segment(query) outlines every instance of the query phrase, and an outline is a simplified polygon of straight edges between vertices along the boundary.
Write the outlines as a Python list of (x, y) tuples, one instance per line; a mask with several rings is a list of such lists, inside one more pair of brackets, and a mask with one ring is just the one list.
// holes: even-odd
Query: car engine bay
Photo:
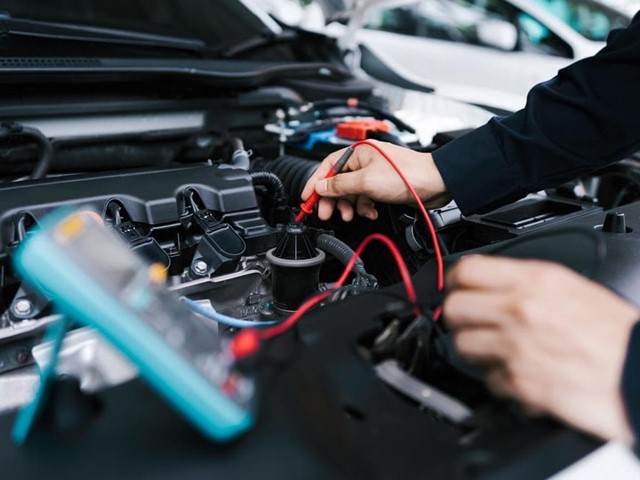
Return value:
[[(95, 356), (95, 337), (80, 339), (63, 354), (63, 365), (93, 385), (84, 392), (102, 399), (103, 406), (82, 418), (84, 436), (97, 444), (82, 451), (84, 440), (66, 440), (59, 444), (89, 459), (104, 456), (106, 442), (118, 441), (115, 456), (124, 468), (153, 455), (135, 450), (152, 436), (167, 438), (151, 444), (157, 452), (169, 452), (174, 434), (186, 443), (175, 456), (190, 458), (204, 469), (205, 456), (227, 472), (272, 471), (285, 456), (297, 457), (286, 476), (268, 474), (266, 478), (423, 478), (430, 475), (451, 478), (479, 478), (489, 474), (535, 479), (593, 449), (598, 443), (545, 419), (530, 419), (515, 403), (494, 398), (483, 383), (482, 371), (459, 358), (443, 324), (431, 321), (442, 297), (436, 286), (435, 248), (415, 207), (380, 204), (378, 221), (357, 218), (348, 225), (337, 216), (324, 223), (311, 215), (303, 226), (293, 222), (303, 186), (325, 155), (364, 139), (389, 142), (429, 152), (464, 132), (440, 132), (429, 145), (422, 144), (414, 129), (392, 114), (368, 82), (343, 78), (339, 87), (322, 81), (323, 71), (317, 79), (288, 78), (265, 86), (209, 92), (202, 85), (176, 95), (168, 85), (147, 93), (144, 85), (128, 86), (125, 93), (78, 84), (72, 99), (61, 85), (53, 83), (46, 94), (15, 86), (2, 93), (0, 139), (0, 288), (0, 389), (39, 363), (33, 350), (57, 312), (51, 301), (23, 282), (12, 266), (12, 254), (46, 215), (62, 207), (91, 209), (140, 256), (165, 268), (168, 288), (204, 308), (246, 322), (283, 322), (309, 295), (330, 290), (362, 239), (377, 231), (394, 239), (412, 273), (424, 316), (417, 316), (401, 290), (399, 274), (388, 252), (376, 245), (366, 251), (348, 281), (301, 321), (294, 332), (271, 343), (253, 367), (262, 373), (259, 421), (256, 429), (229, 447), (209, 446), (193, 433), (143, 386), (115, 374), (120, 364), (84, 365), (83, 355)], [(454, 202), (430, 212), (447, 267), (467, 253), (489, 253), (559, 261), (602, 283), (640, 306), (637, 247), (640, 239), (640, 162), (633, 157), (586, 177), (488, 213), (463, 217)], [(62, 428), (53, 421), (41, 441), (56, 442)], [(0, 412), (9, 413), (26, 400), (7, 397)], [(283, 446), (271, 456), (255, 453), (266, 445)], [(224, 335), (234, 336), (239, 327), (219, 324)], [(552, 458), (531, 470), (536, 454)], [(121, 425), (125, 416), (131, 433), (110, 431)], [(165, 458), (155, 468), (178, 472)], [(567, 458), (553, 460), (553, 450), (565, 450)]]

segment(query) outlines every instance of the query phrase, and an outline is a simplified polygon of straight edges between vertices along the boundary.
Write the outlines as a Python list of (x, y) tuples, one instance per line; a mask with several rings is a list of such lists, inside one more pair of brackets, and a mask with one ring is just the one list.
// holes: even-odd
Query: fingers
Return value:
[(333, 198), (349, 195), (358, 195), (366, 192), (365, 173), (361, 170), (351, 172), (343, 173), (331, 178), (319, 180), (315, 185), (315, 189), (321, 196)]
[(497, 366), (490, 369), (487, 374), (486, 381), (489, 388), (493, 394), (499, 397), (509, 397), (514, 398), (516, 395), (513, 387), (511, 383), (511, 376), (507, 370), (503, 367)]
[(501, 290), (506, 289), (526, 279), (526, 261), (507, 258), (477, 255), (464, 256), (453, 269), (448, 273), (446, 281), (446, 287), (450, 290), (462, 288), (475, 289), (492, 289)]
[(323, 160), (319, 167), (310, 178), (307, 182), (301, 194), (302, 200), (305, 202), (315, 189), (320, 195), (325, 196), (336, 197), (345, 195), (362, 193), (364, 182), (362, 182), (362, 169), (369, 165), (374, 157), (380, 155), (374, 150), (365, 146), (354, 151), (344, 168), (342, 173), (326, 182), (325, 177), (334, 165), (344, 153), (346, 149), (342, 149), (332, 153)]
[(511, 313), (509, 307), (509, 297), (501, 292), (470, 290), (457, 290), (448, 294), (443, 304), (443, 312), (446, 323), (453, 330), (458, 330), (464, 328), (486, 326), (491, 326), (496, 327), (507, 323), (511, 321)]
[[(378, 212), (374, 207), (374, 203), (369, 199), (348, 197), (339, 199), (325, 198), (321, 198), (318, 205), (318, 215), (319, 219), (326, 221), (330, 219), (336, 207), (341, 215), (342, 220), (346, 222), (352, 221), (354, 217), (355, 211), (360, 215), (366, 218), (373, 220), (377, 218)], [(357, 210), (354, 210), (353, 203), (357, 203)]]
[(336, 200), (327, 198), (320, 198), (318, 205), (318, 216), (320, 220), (326, 221), (330, 219), (333, 213), (336, 204)]
[(378, 217), (378, 212), (375, 207), (375, 203), (369, 197), (361, 195), (357, 199), (356, 203), (356, 207), (357, 213), (361, 216), (369, 219), (370, 220), (376, 220)]
[[(351, 205), (341, 202), (321, 202), (319, 209), (321, 219), (328, 219), (336, 206), (342, 215), (347, 220), (352, 219), (355, 212), (364, 217), (373, 220), (377, 219), (378, 213), (371, 199), (391, 203), (407, 203), (411, 198), (402, 180), (378, 151), (370, 146), (363, 146), (354, 150), (341, 173), (330, 178), (325, 178), (333, 166), (345, 152), (345, 149), (330, 154), (320, 165), (307, 182), (301, 194), (302, 200), (306, 202), (314, 191), (321, 197), (335, 199), (348, 196), (359, 197), (366, 197), (357, 202), (350, 201)], [(405, 148), (379, 143), (380, 147), (389, 152), (394, 158), (395, 162), (406, 174), (420, 191), (419, 194), (427, 198), (438, 192), (433, 192), (431, 177), (439, 175), (435, 166), (430, 170), (422, 165), (425, 155)], [(423, 179), (418, 182), (418, 177)]]
[(336, 204), (336, 207), (340, 213), (343, 221), (348, 222), (352, 221), (354, 216), (354, 211), (353, 206), (349, 200), (345, 199), (339, 199)]
[(496, 364), (488, 369), (486, 380), (488, 386), (494, 395), (499, 397), (512, 398), (518, 400), (526, 413), (533, 416), (542, 416), (549, 412), (549, 408), (551, 405), (544, 401), (543, 386), (535, 378), (513, 372), (507, 364)]
[(481, 328), (467, 328), (455, 333), (454, 338), (455, 345), (460, 354), (469, 361), (476, 363), (494, 364), (501, 361), (508, 353), (508, 347), (502, 334), (497, 328)]
[(470, 361), (477, 363), (494, 363), (505, 359), (509, 353), (509, 347), (508, 334), (501, 328), (511, 320), (508, 308), (508, 300), (505, 295), (498, 293), (467, 290), (450, 293), (445, 300), (443, 307), (444, 316), (448, 327), (453, 331), (455, 345), (460, 354)]
[(314, 190), (317, 183), (326, 176), (333, 166), (342, 155), (346, 149), (341, 149), (341, 150), (334, 152), (325, 158), (320, 164), (318, 168), (308, 180), (301, 194), (301, 197), (303, 201), (307, 200)]

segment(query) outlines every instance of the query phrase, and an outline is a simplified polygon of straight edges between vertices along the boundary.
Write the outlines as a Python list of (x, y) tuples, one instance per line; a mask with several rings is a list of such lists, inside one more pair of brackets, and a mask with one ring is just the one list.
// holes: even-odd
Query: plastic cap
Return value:
[(317, 257), (318, 253), (311, 241), (306, 234), (307, 230), (305, 226), (298, 224), (288, 224), (286, 228), (285, 233), (273, 252), (274, 257), (282, 259), (293, 260), (305, 260)]
[(313, 211), (313, 209), (315, 205), (319, 199), (319, 195), (317, 192), (313, 192), (313, 193), (309, 198), (307, 201), (300, 205), (300, 208), (305, 214), (310, 215)]
[(620, 212), (611, 212), (606, 214), (606, 215), (602, 229), (603, 232), (608, 233), (626, 233), (627, 231), (625, 214)]
[(148, 275), (149, 273), (149, 279), (152, 283), (157, 284), (162, 284), (166, 281), (167, 277), (166, 267), (160, 263), (153, 263), (149, 268)]
[(261, 341), (258, 331), (247, 329), (237, 334), (231, 341), (230, 350), (233, 356), (237, 360), (242, 359), (256, 354), (260, 348)]
[(363, 120), (355, 120), (339, 123), (336, 128), (336, 135), (340, 138), (357, 141), (366, 140), (368, 132), (374, 131), (389, 132), (390, 128), (386, 122), (379, 120), (372, 119), (370, 120), (367, 119)]

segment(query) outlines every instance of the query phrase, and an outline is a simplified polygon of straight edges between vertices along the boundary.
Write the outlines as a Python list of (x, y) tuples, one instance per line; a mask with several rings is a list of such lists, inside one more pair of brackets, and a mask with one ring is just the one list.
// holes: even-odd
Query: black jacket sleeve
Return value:
[(607, 46), (595, 56), (578, 62), (560, 71), (554, 79), (536, 86), (529, 92), (526, 108), (507, 117), (493, 119), (486, 125), (434, 151), (434, 159), (448, 189), (464, 214), (488, 211), (538, 190), (557, 185), (627, 156), (640, 148), (640, 13), (627, 28), (610, 33)]
[(635, 436), (637, 443), (640, 443), (640, 322), (637, 322), (632, 331), (627, 351), (627, 355), (623, 369), (622, 388), (623, 398), (629, 420)]

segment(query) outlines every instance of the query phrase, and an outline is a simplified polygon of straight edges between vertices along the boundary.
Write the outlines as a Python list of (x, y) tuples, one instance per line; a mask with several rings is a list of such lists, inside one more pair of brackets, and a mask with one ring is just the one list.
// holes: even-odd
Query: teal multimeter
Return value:
[(104, 226), (99, 216), (92, 212), (82, 211), (71, 213), (67, 212), (50, 215), (42, 222), (40, 230), (32, 234), (21, 244), (14, 259), (15, 267), (23, 279), (50, 298), (61, 312), (77, 322), (94, 327), (137, 366), (142, 377), (209, 438), (220, 441), (231, 439), (253, 425), (253, 409), (255, 393), (255, 379), (234, 369), (234, 359), (228, 348), (228, 341), (219, 334), (214, 323), (195, 314), (164, 286), (164, 266), (148, 265), (118, 237)]

